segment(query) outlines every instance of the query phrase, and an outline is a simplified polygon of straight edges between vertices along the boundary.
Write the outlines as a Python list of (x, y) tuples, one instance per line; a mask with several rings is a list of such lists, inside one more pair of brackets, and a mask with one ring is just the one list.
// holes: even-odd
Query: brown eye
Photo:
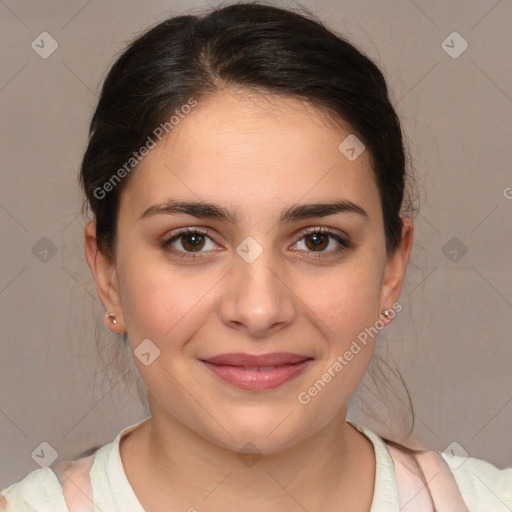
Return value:
[(183, 234), (178, 237), (182, 239), (181, 243), (183, 248), (187, 251), (195, 252), (196, 250), (200, 250), (204, 247), (205, 243), (205, 239), (203, 235), (199, 233), (186, 233), (188, 234)]
[[(179, 231), (172, 236), (161, 243), (162, 248), (179, 256), (186, 258), (195, 258), (201, 256), (205, 247), (215, 250), (216, 246), (208, 232), (195, 228), (193, 229), (187, 228)], [(209, 242), (212, 247), (206, 247)]]
[[(320, 258), (332, 256), (343, 252), (352, 247), (351, 243), (334, 232), (324, 228), (312, 228), (304, 234), (297, 244), (300, 244), (304, 239), (305, 252), (317, 253), (315, 257)], [(334, 247), (329, 248), (334, 242)], [(298, 251), (302, 252), (303, 250)]]
[[(305, 237), (307, 246), (310, 250), (317, 251), (317, 250), (322, 251), (329, 245), (329, 236), (324, 233), (317, 232), (308, 235)], [(311, 241), (311, 243), (308, 242)]]

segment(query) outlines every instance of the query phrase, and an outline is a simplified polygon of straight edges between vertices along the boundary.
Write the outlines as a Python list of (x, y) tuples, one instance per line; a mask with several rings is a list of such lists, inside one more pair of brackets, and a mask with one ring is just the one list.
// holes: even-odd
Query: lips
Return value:
[(255, 355), (240, 353), (223, 354), (205, 359), (199, 359), (203, 364), (220, 379), (245, 390), (258, 391), (275, 388), (280, 386), (297, 376), (309, 366), (313, 358), (305, 355), (281, 352), (261, 355)]
[(205, 359), (202, 360), (218, 365), (251, 368), (258, 368), (271, 367), (297, 363), (312, 358), (308, 356), (292, 353), (280, 352), (261, 355), (254, 355), (242, 353), (233, 353), (223, 354)]

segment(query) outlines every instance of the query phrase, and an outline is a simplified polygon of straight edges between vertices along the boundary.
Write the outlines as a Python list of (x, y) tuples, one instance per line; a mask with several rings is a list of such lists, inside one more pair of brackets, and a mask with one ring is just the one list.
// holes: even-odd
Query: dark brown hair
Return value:
[[(402, 215), (413, 214), (415, 209), (411, 194), (413, 176), (408, 173), (407, 153), (399, 119), (391, 103), (385, 79), (377, 65), (340, 35), (335, 33), (304, 8), (301, 13), (252, 2), (217, 7), (200, 16), (184, 15), (169, 18), (157, 24), (132, 41), (113, 64), (105, 79), (99, 100), (90, 125), (90, 136), (80, 170), (80, 183), (85, 193), (84, 209), (89, 206), (97, 223), (96, 232), (99, 249), (113, 260), (115, 256), (117, 214), (120, 194), (136, 170), (136, 164), (126, 165), (148, 140), (155, 137), (155, 130), (166, 123), (194, 98), (198, 103), (222, 89), (230, 87), (301, 99), (326, 113), (344, 127), (348, 126), (368, 149), (381, 201), (387, 253), (392, 254), (402, 243)], [(384, 437), (385, 442), (412, 454), (425, 451), (411, 449)], [(423, 472), (414, 458), (425, 483)], [(82, 453), (93, 453), (97, 447)]]

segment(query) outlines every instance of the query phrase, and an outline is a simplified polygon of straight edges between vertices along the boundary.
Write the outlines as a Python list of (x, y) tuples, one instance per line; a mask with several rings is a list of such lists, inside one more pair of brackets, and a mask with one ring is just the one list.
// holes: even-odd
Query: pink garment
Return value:
[(425, 483), (421, 477), (421, 473), (414, 461), (414, 457), (393, 446), (385, 444), (392, 458), (398, 485), (400, 509), (401, 512), (433, 511), (432, 505), (429, 494), (429, 488), (437, 512), (469, 512), (461, 494), (457, 483), (448, 465), (439, 453), (431, 450), (414, 455), (424, 473)]
[(65, 461), (51, 468), (56, 474), (63, 489), (64, 498), (67, 506), (70, 512), (94, 512), (93, 501), (93, 492), (91, 483), (89, 473), (94, 461), (95, 454), (72, 461)]
[[(468, 512), (467, 508), (451, 470), (439, 453), (431, 450), (416, 455), (416, 459), (421, 467), (432, 496), (437, 512)], [(427, 486), (421, 477), (421, 473), (412, 456), (393, 446), (385, 445), (393, 461), (398, 484), (400, 508), (401, 512), (433, 512)], [(93, 491), (89, 475), (94, 459), (93, 454), (71, 462), (65, 461), (53, 468), (62, 486), (66, 504), (70, 512), (94, 512), (93, 501)]]

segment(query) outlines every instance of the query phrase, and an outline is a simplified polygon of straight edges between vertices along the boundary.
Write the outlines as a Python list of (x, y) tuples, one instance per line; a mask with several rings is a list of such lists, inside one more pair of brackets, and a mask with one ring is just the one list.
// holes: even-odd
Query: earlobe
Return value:
[(394, 254), (390, 255), (387, 261), (382, 285), (381, 298), (381, 308), (389, 308), (398, 301), (401, 293), (404, 278), (412, 249), (414, 233), (414, 226), (412, 218), (402, 218), (403, 224), (401, 245), (397, 249)]
[[(96, 221), (91, 221), (86, 225), (84, 233), (84, 247), (87, 262), (95, 281), (98, 295), (102, 303), (106, 310), (105, 319), (105, 323), (111, 331), (119, 334), (125, 332), (121, 298), (117, 278), (117, 273), (115, 263), (99, 250), (97, 242), (96, 231)], [(114, 316), (116, 322), (111, 321)]]

